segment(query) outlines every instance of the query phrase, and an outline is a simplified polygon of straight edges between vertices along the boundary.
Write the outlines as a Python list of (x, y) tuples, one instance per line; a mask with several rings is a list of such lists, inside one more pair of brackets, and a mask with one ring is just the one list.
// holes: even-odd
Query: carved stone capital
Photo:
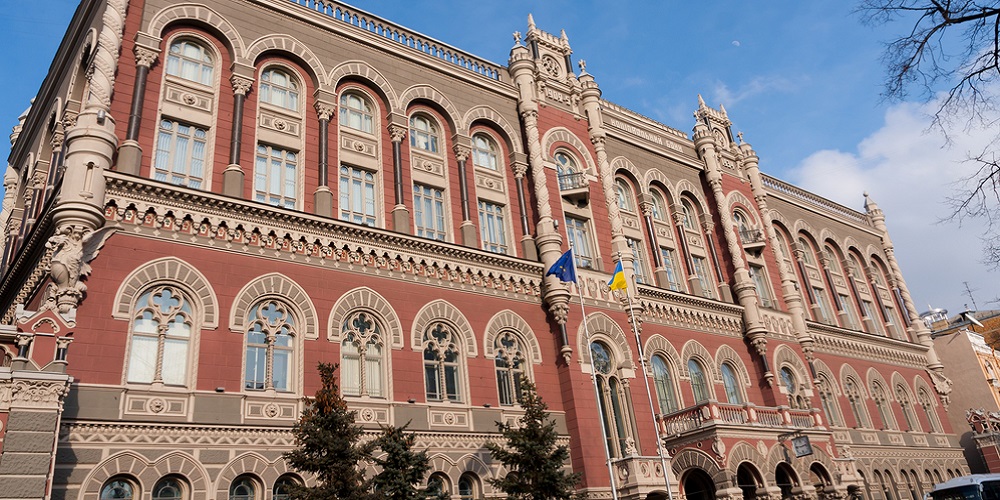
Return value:
[(463, 162), (467, 161), (471, 153), (471, 148), (465, 145), (461, 144), (456, 144), (453, 146), (453, 150), (458, 161)]
[(252, 87), (253, 83), (252, 79), (238, 75), (232, 75), (230, 79), (233, 89), (235, 95), (241, 95), (246, 96), (246, 95)]
[(68, 348), (73, 341), (73, 337), (63, 336), (61, 337), (57, 337), (56, 341), (56, 345), (58, 349), (64, 349)]
[(321, 101), (317, 101), (314, 105), (317, 115), (320, 120), (329, 120), (335, 115), (336, 107), (334, 104), (329, 103)]
[(643, 201), (639, 203), (639, 207), (644, 217), (651, 217), (653, 213), (653, 203), (649, 201)]
[(549, 310), (555, 320), (560, 324), (565, 324), (567, 320), (569, 311), (568, 303), (557, 302), (550, 305)]
[(390, 134), (392, 142), (402, 142), (405, 137), (407, 132), (407, 128), (403, 126), (396, 124), (389, 124), (387, 128)]
[(528, 166), (526, 163), (520, 162), (516, 162), (512, 164), (512, 168), (515, 178), (523, 178), (527, 172)]
[(521, 116), (525, 121), (529, 121), (533, 122), (537, 121), (537, 114), (538, 116), (537, 110), (531, 109), (526, 109), (521, 112)]
[(27, 346), (31, 343), (34, 337), (34, 334), (28, 333), (17, 333), (15, 337), (15, 343), (19, 348)]
[(155, 62), (160, 52), (137, 44), (134, 48), (134, 52), (136, 59), (136, 65), (148, 68)]

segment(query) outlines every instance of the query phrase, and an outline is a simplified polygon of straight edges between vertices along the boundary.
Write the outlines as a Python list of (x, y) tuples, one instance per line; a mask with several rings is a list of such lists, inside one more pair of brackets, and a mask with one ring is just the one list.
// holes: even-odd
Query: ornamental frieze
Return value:
[(20, 380), (12, 379), (0, 380), (0, 410), (8, 411), (12, 408), (49, 409), (61, 409), (64, 396), (69, 392), (69, 377), (60, 377), (55, 380)]
[[(869, 336), (863, 339), (856, 335), (849, 337), (841, 335), (821, 333), (815, 330), (822, 327), (810, 322), (810, 333), (815, 341), (815, 352), (820, 353), (828, 353), (852, 358), (883, 362), (923, 370), (927, 363), (926, 348), (918, 345), (894, 341), (892, 346), (879, 344), (887, 339)], [(906, 347), (910, 348), (909, 352)]]

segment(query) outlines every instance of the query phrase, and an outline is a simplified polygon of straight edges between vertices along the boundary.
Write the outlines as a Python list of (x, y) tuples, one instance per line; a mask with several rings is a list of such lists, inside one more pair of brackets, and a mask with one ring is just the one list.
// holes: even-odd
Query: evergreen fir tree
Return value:
[(401, 427), (383, 427), (381, 436), (375, 441), (380, 449), (387, 454), (384, 458), (377, 458), (373, 461), (383, 470), (372, 479), (374, 493), (379, 499), (400, 500), (418, 500), (448, 498), (435, 488), (421, 486), (424, 478), (431, 467), (426, 450), (414, 452), (415, 434), (406, 432), (408, 424)]
[(580, 479), (580, 474), (566, 471), (563, 466), (569, 457), (568, 447), (557, 444), (556, 423), (549, 418), (545, 402), (538, 396), (534, 384), (525, 378), (521, 384), (521, 406), (527, 412), (519, 421), (520, 425), (515, 428), (509, 424), (497, 422), (498, 429), (506, 440), (506, 446), (496, 443), (486, 443), (493, 458), (503, 464), (510, 471), (505, 478), (489, 480), (491, 484), (507, 494), (509, 499), (522, 500), (563, 500), (575, 498), (574, 490)]
[(317, 391), (314, 399), (304, 398), (306, 407), (293, 429), (298, 447), (282, 455), (291, 467), (299, 471), (313, 473), (317, 479), (317, 485), (312, 487), (297, 487), (291, 492), (292, 498), (304, 500), (367, 500), (372, 498), (359, 463), (363, 460), (370, 459), (375, 442), (361, 443), (363, 429), (355, 423), (355, 412), (348, 410), (346, 403), (340, 394), (335, 373), (339, 365), (319, 362), (318, 369), (321, 379), (321, 386)]

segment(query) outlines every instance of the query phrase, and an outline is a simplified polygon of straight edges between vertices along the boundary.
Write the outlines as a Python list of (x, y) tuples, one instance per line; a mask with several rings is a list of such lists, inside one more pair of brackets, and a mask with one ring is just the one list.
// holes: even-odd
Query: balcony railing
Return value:
[(685, 434), (692, 431), (717, 425), (759, 427), (779, 429), (822, 429), (824, 426), (818, 410), (803, 410), (784, 407), (762, 407), (751, 404), (741, 405), (709, 401), (668, 414), (663, 414), (658, 417), (661, 436), (667, 437)]
[(588, 185), (585, 175), (581, 172), (570, 172), (572, 173), (559, 174), (558, 179), (560, 191), (565, 191), (586, 188)]
[(739, 231), (740, 239), (744, 245), (756, 244), (765, 242), (765, 238), (763, 230), (759, 229), (744, 229)]

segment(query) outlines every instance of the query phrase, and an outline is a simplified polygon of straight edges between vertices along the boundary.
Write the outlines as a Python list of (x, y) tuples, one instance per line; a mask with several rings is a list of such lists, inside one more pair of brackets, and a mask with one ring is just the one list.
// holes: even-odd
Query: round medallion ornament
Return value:
[(158, 413), (162, 412), (165, 408), (165, 401), (161, 399), (157, 398), (149, 401), (149, 410), (154, 413)]
[(558, 77), (560, 73), (560, 69), (558, 61), (551, 56), (547, 55), (543, 57), (541, 63), (544, 70), (550, 75), (554, 77)]
[(277, 416), (279, 412), (279, 409), (277, 405), (273, 403), (269, 403), (263, 407), (263, 411), (264, 415), (270, 418), (273, 418)]

